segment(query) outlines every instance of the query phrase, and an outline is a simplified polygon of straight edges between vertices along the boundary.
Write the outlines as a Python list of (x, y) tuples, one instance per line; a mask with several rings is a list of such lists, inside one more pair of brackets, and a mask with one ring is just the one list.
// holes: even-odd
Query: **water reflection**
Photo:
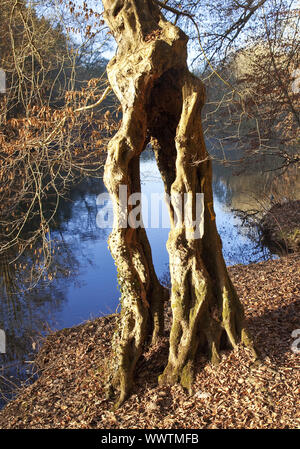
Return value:
[(260, 156), (255, 159), (250, 159), (243, 163), (238, 163), (243, 154), (239, 151), (235, 151), (230, 150), (225, 151), (226, 163), (214, 163), (213, 180), (214, 190), (214, 194), (221, 203), (232, 209), (267, 211), (273, 203), (284, 201), (288, 199), (295, 200), (300, 199), (300, 169), (295, 165), (283, 170), (274, 170), (279, 166), (282, 161), (272, 156)]
[[(107, 246), (107, 240), (110, 230), (97, 228), (96, 219), (99, 208), (96, 203), (97, 196), (106, 190), (101, 179), (86, 179), (72, 190), (68, 199), (61, 202), (51, 232), (53, 250), (51, 263), (37, 284), (29, 290), (27, 288), (34, 271), (38, 270), (41, 248), (38, 242), (35, 247), (28, 248), (17, 261), (13, 262), (15, 254), (7, 254), (6, 258), (1, 260), (0, 269), (0, 328), (7, 332), (7, 354), (0, 354), (0, 374), (15, 375), (9, 364), (32, 359), (32, 344), (37, 335), (47, 333), (47, 327), (58, 329), (75, 325), (93, 317), (117, 311), (119, 295), (115, 266)], [(239, 176), (235, 175), (236, 167), (215, 164), (213, 179), (217, 225), (223, 241), (223, 248), (225, 259), (228, 265), (258, 261), (272, 257), (269, 250), (259, 245), (259, 236), (255, 228), (249, 235), (249, 229), (243, 226), (240, 219), (230, 209), (250, 209), (268, 206), (269, 198), (267, 191), (274, 173), (261, 175), (260, 168), (252, 166)], [(165, 245), (168, 235), (168, 229), (153, 229), (146, 229), (152, 249), (154, 264), (160, 278), (167, 277), (168, 269), (168, 255)], [(150, 193), (163, 193), (163, 185), (151, 151), (146, 151), (143, 155), (141, 165), (142, 191), (150, 200)], [(299, 172), (288, 175), (289, 191), (299, 192)], [(26, 376), (22, 362), (20, 371)]]
[[(63, 305), (65, 301), (66, 284), (72, 280), (74, 282), (79, 264), (74, 255), (61, 238), (58, 242), (53, 241), (52, 260), (47, 270), (43, 270), (43, 246), (38, 242), (32, 247), (26, 249), (18, 259), (14, 260), (16, 255), (11, 251), (2, 258), (0, 264), (0, 296), (1, 300), (0, 315), (0, 329), (4, 329), (6, 336), (6, 354), (0, 354), (0, 393), (6, 397), (10, 397), (11, 392), (14, 388), (14, 383), (18, 383), (23, 379), (27, 378), (31, 372), (29, 363), (32, 359), (36, 340), (54, 326), (56, 314), (63, 309)], [(0, 405), (2, 399), (0, 394)], [(38, 284), (35, 279), (39, 279)]]

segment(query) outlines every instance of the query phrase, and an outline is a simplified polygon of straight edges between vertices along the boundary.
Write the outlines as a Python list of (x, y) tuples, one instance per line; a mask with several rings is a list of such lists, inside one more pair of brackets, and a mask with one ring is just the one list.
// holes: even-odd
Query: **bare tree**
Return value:
[[(299, 12), (296, 1), (275, 0), (238, 2), (234, 1), (214, 2), (209, 9), (212, 21), (208, 30), (206, 24), (202, 26), (200, 36), (201, 48), (196, 57), (206, 60), (203, 76), (209, 86), (209, 103), (207, 107), (204, 125), (206, 129), (206, 136), (217, 149), (222, 158), (222, 148), (238, 148), (244, 158), (271, 155), (277, 158), (277, 168), (285, 168), (293, 164), (299, 164), (299, 90), (297, 86), (299, 82), (298, 68), (300, 55), (299, 37)], [(198, 11), (203, 9), (198, 4)]]
[[(69, 187), (82, 176), (95, 176), (104, 161), (103, 151), (107, 138), (116, 126), (116, 122), (111, 119), (108, 109), (112, 110), (112, 102), (106, 102), (110, 91), (103, 66), (97, 77), (90, 77), (87, 71), (82, 77), (85, 47), (83, 42), (77, 45), (73, 43), (63, 26), (63, 21), (58, 26), (55, 20), (56, 15), (52, 20), (39, 17), (36, 9), (21, 0), (6, 0), (0, 4), (0, 35), (1, 67), (6, 72), (7, 84), (6, 93), (0, 95), (0, 254), (5, 254), (14, 246), (15, 257), (19, 257), (37, 239), (41, 240), (43, 258), (39, 261), (40, 275), (36, 276), (37, 270), (33, 269), (35, 273), (33, 283), (43, 276), (50, 262), (53, 244), (51, 240), (50, 224), (56, 212), (60, 197), (66, 194)], [(86, 40), (90, 40), (89, 31), (86, 29)], [(81, 10), (81, 16), (85, 16), (86, 10)]]
[[(122, 403), (131, 389), (135, 366), (147, 341), (155, 342), (163, 331), (163, 305), (166, 295), (164, 288), (158, 283), (153, 266), (150, 247), (143, 227), (119, 227), (122, 220), (119, 193), (120, 185), (125, 185), (128, 195), (140, 191), (139, 162), (140, 155), (150, 139), (165, 186), (165, 191), (171, 195), (170, 211), (171, 229), (167, 245), (169, 253), (172, 289), (171, 302), (173, 317), (168, 364), (159, 380), (160, 384), (172, 384), (179, 381), (185, 388), (192, 388), (194, 359), (198, 351), (208, 347), (211, 360), (218, 363), (220, 347), (229, 345), (234, 347), (241, 341), (254, 349), (245, 327), (243, 309), (228, 274), (222, 254), (222, 243), (217, 231), (213, 207), (211, 162), (206, 151), (201, 124), (201, 110), (205, 101), (205, 92), (203, 83), (189, 72), (187, 65), (187, 37), (182, 30), (165, 19), (157, 3), (151, 0), (129, 0), (112, 2), (103, 0), (106, 20), (118, 44), (116, 56), (110, 61), (107, 71), (110, 83), (122, 106), (123, 116), (120, 129), (109, 144), (104, 180), (113, 200), (115, 218), (113, 231), (109, 239), (109, 245), (117, 266), (122, 295), (122, 309), (116, 332), (114, 345), (115, 359), (111, 371), (110, 386), (119, 393), (118, 404)], [(184, 201), (184, 194), (190, 194), (192, 210), (195, 210), (196, 193), (204, 193), (204, 235), (200, 238), (195, 238), (196, 227), (179, 220), (180, 212), (178, 202)]]

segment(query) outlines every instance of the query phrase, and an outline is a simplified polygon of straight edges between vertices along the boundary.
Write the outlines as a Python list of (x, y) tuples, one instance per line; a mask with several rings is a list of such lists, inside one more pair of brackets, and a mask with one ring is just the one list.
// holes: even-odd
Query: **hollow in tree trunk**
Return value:
[[(103, 0), (106, 20), (118, 44), (117, 53), (108, 65), (107, 72), (110, 83), (122, 106), (123, 117), (120, 129), (109, 143), (104, 181), (113, 199), (114, 215), (114, 227), (109, 239), (109, 246), (117, 266), (122, 295), (122, 306), (114, 341), (114, 358), (109, 386), (119, 394), (118, 405), (123, 402), (132, 387), (135, 366), (147, 342), (155, 342), (163, 330), (163, 306), (167, 296), (167, 290), (160, 285), (154, 270), (149, 242), (143, 227), (122, 226), (124, 212), (120, 207), (120, 186), (129, 195), (140, 191), (139, 158), (146, 145), (151, 142), (166, 191), (171, 199), (169, 206), (171, 227), (167, 245), (170, 260), (172, 321), (168, 364), (159, 379), (160, 384), (172, 384), (179, 382), (190, 391), (192, 385), (194, 360), (198, 350), (208, 350), (212, 362), (218, 363), (220, 349), (228, 344), (233, 348), (241, 341), (252, 348), (252, 342), (245, 329), (243, 309), (228, 275), (222, 253), (222, 243), (217, 231), (213, 207), (211, 162), (205, 147), (201, 123), (201, 112), (205, 99), (205, 90), (201, 81), (189, 72), (187, 65), (187, 36), (177, 27), (164, 18), (157, 4), (152, 0)], [(187, 197), (195, 217), (197, 192), (204, 196), (204, 233), (199, 231), (193, 223), (178, 219), (182, 213), (181, 206)], [(132, 206), (128, 205), (127, 213), (132, 212)]]

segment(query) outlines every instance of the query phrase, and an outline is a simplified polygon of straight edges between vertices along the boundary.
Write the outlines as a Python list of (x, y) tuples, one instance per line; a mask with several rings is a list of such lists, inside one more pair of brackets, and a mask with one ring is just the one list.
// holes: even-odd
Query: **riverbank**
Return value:
[(120, 409), (113, 411), (113, 403), (105, 399), (102, 382), (110, 352), (111, 337), (113, 332), (115, 316), (102, 317), (75, 327), (64, 329), (48, 336), (37, 356), (36, 363), (40, 371), (40, 377), (34, 384), (20, 391), (18, 397), (7, 405), (0, 413), (0, 428), (298, 428), (300, 424), (297, 405), (300, 389), (299, 353), (293, 352), (291, 345), (296, 338), (292, 338), (291, 333), (300, 326), (300, 254), (294, 254), (277, 260), (230, 267), (230, 274), (244, 305), (249, 329), (261, 354), (262, 364), (254, 364), (248, 349), (240, 347), (223, 353), (220, 365), (215, 368), (209, 364), (204, 356), (199, 356), (194, 387), (194, 395), (190, 396), (178, 385), (171, 388), (157, 386), (157, 378), (165, 364), (168, 350), (166, 338), (162, 338), (160, 344), (148, 351), (138, 365), (136, 385), (132, 395)]
[(272, 206), (268, 212), (263, 217), (260, 224), (265, 241), (267, 245), (276, 252), (280, 254), (290, 252), (300, 252), (300, 200), (295, 200), (276, 204)]

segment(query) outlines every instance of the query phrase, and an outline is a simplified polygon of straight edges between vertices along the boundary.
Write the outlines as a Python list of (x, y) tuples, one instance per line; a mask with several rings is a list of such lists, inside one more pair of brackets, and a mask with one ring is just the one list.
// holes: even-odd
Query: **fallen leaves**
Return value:
[[(74, 328), (62, 330), (47, 337), (36, 361), (41, 370), (41, 375), (35, 383), (22, 391), (20, 395), (0, 412), (0, 428), (165, 428), (169, 429), (184, 428), (296, 428), (300, 425), (298, 405), (300, 388), (299, 355), (291, 351), (292, 331), (300, 327), (300, 255), (295, 254), (278, 260), (245, 266), (239, 265), (230, 268), (231, 277), (244, 304), (248, 325), (261, 355), (261, 362), (253, 362), (250, 352), (241, 346), (231, 351), (223, 351), (220, 364), (216, 367), (208, 363), (206, 357), (200, 354), (197, 362), (193, 395), (188, 395), (181, 386), (163, 387), (157, 385), (157, 378), (164, 368), (168, 353), (168, 337), (163, 338), (155, 347), (149, 348), (138, 364), (135, 388), (132, 395), (119, 410), (114, 411), (112, 401), (106, 399), (102, 383), (109, 361), (111, 338), (114, 327), (115, 316), (103, 317)], [(167, 330), (170, 326), (170, 309), (167, 313)]]

